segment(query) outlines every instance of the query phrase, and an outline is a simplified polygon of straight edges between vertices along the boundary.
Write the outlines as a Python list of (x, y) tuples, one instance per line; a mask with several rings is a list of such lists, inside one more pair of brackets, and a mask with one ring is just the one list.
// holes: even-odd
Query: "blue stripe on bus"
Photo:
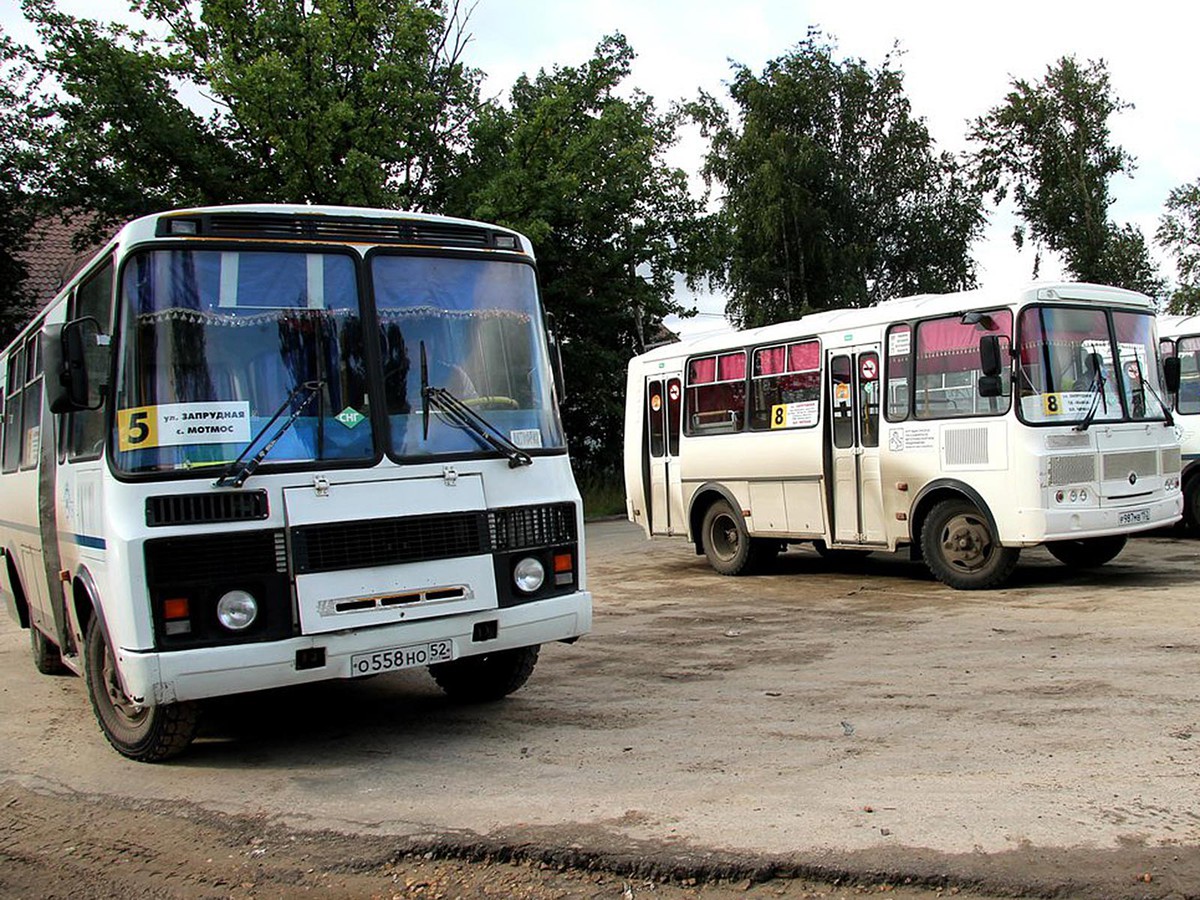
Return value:
[(65, 534), (64, 536), (69, 538), (79, 545), (84, 547), (101, 550), (106, 549), (106, 542), (104, 538), (94, 536), (78, 534)]

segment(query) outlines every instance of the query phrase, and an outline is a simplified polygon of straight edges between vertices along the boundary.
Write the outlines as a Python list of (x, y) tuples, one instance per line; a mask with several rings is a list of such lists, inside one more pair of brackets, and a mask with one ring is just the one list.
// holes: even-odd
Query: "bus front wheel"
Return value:
[(1092, 568), (1101, 566), (1115, 558), (1125, 546), (1127, 541), (1127, 535), (1116, 535), (1095, 538), (1046, 542), (1046, 549), (1058, 560), (1071, 568)]
[(137, 707), (124, 693), (111, 648), (97, 617), (93, 617), (88, 627), (86, 638), (85, 676), (89, 696), (95, 715), (103, 733), (113, 748), (126, 757), (143, 762), (157, 762), (178, 755), (192, 742), (198, 728), (198, 709), (194, 703), (176, 703)]
[(1200, 530), (1200, 473), (1194, 473), (1185, 480), (1183, 493), (1184, 499), (1183, 520), (1184, 526), (1194, 533)]
[(429, 666), (429, 672), (444, 693), (452, 699), (462, 702), (473, 703), (496, 701), (514, 692), (524, 685), (532, 673), (538, 658), (540, 645), (499, 651), (461, 658), (453, 661)]
[(961, 590), (975, 590), (996, 587), (1006, 580), (1016, 565), (1020, 552), (1018, 548), (1009, 548), (1001, 545), (984, 515), (970, 501), (954, 498), (937, 503), (924, 521), (922, 529), (922, 553), (927, 566), (935, 578), (953, 588)]

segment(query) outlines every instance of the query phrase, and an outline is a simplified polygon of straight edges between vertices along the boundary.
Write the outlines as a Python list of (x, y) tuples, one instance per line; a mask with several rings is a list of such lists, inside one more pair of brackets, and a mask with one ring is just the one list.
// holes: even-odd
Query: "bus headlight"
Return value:
[(226, 593), (220, 598), (217, 604), (217, 618), (224, 627), (232, 631), (241, 631), (253, 624), (257, 617), (258, 611), (258, 604), (255, 598), (247, 592), (242, 590), (234, 590)]
[(545, 578), (545, 570), (543, 564), (537, 559), (533, 557), (525, 557), (516, 564), (513, 570), (513, 581), (518, 590), (528, 594), (534, 593), (541, 588)]

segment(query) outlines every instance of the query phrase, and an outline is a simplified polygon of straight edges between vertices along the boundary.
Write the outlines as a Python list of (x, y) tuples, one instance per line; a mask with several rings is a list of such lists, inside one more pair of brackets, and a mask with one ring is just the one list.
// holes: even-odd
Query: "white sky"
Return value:
[[(898, 43), (907, 92), (915, 114), (925, 119), (940, 150), (964, 150), (967, 122), (1001, 102), (1013, 77), (1040, 80), (1049, 66), (1068, 53), (1081, 61), (1104, 59), (1117, 97), (1135, 105), (1111, 119), (1113, 140), (1137, 159), (1135, 175), (1112, 184), (1114, 221), (1135, 223), (1151, 241), (1170, 189), (1200, 178), (1200, 105), (1194, 101), (1196, 45), (1200, 32), (1200, 5), (1162, 0), (1120, 5), (1109, 0), (1003, 0), (986, 4), (932, 0), (687, 0), (479, 0), (471, 18), (467, 62), (489, 74), (484, 92), (502, 97), (518, 75), (586, 61), (603, 35), (621, 31), (638, 55), (630, 82), (655, 98), (662, 110), (670, 101), (694, 97), (700, 88), (724, 99), (731, 59), (756, 71), (803, 39), (812, 24), (834, 39), (839, 56), (861, 58), (874, 67)], [(1010, 237), (1015, 220), (1001, 210), (974, 251), (983, 284), (1029, 280), (1033, 263), (1032, 253), (1017, 254)], [(122, 0), (60, 0), (61, 9), (91, 17), (120, 18), (128, 7)], [(17, 0), (0, 0), (0, 25), (20, 40), (33, 38), (20, 17)], [(672, 153), (671, 162), (694, 172), (703, 148), (693, 135)], [(1061, 274), (1053, 260), (1042, 259), (1042, 278)], [(720, 323), (710, 317), (687, 325), (688, 332)], [(720, 311), (720, 298), (701, 298), (702, 309)], [(1162, 259), (1164, 275), (1175, 275), (1170, 261)]]

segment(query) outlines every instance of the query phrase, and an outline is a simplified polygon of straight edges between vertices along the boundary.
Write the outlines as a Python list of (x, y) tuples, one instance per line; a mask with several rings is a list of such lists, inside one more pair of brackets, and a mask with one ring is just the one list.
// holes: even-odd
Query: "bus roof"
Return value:
[(1035, 282), (1012, 288), (992, 287), (952, 293), (915, 295), (884, 301), (869, 307), (836, 309), (814, 313), (795, 320), (750, 329), (709, 334), (656, 347), (634, 359), (645, 361), (667, 359), (733, 347), (769, 343), (837, 331), (921, 318), (1042, 300), (1101, 302), (1153, 311), (1154, 301), (1144, 294), (1113, 287), (1079, 282)]
[(1162, 315), (1158, 316), (1159, 333), (1160, 337), (1176, 337), (1200, 333), (1200, 315), (1196, 314), (1188, 315)]

